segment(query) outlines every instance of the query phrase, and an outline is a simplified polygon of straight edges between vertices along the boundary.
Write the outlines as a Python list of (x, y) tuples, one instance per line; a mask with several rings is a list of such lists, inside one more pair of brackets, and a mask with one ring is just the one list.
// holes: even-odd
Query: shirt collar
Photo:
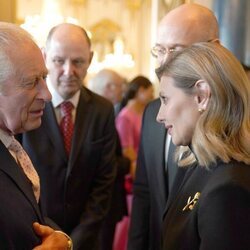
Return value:
[(13, 136), (1, 129), (0, 130), (0, 139), (7, 149), (9, 147), (13, 139)]

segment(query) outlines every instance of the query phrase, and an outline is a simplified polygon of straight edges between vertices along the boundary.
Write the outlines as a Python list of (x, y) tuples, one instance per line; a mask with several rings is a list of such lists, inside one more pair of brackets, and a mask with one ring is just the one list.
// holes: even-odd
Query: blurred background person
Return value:
[(46, 105), (41, 127), (29, 133), (23, 134), (23, 144), (30, 156), (36, 167), (41, 179), (41, 198), (44, 203), (44, 210), (61, 228), (71, 236), (75, 249), (98, 249), (99, 235), (103, 221), (109, 209), (113, 184), (116, 172), (115, 167), (115, 151), (116, 139), (113, 106), (109, 101), (86, 88), (82, 84), (92, 59), (91, 43), (84, 29), (76, 25), (63, 23), (52, 28), (47, 38), (46, 47), (44, 51), (44, 59), (49, 72), (47, 81), (52, 97), (52, 101)]
[(127, 194), (128, 216), (124, 217), (122, 221), (118, 225), (116, 232), (116, 235), (114, 249), (118, 250), (127, 249), (127, 237), (129, 225), (129, 219), (131, 211), (132, 201), (132, 186), (135, 170), (140, 137), (142, 118), (143, 113), (146, 106), (154, 97), (154, 91), (153, 86), (150, 80), (143, 76), (136, 76), (133, 80), (129, 82), (123, 99), (121, 103), (121, 110), (118, 115), (116, 119), (116, 125), (121, 143), (123, 154), (130, 159), (131, 163), (130, 170), (130, 174), (126, 176), (125, 183)]
[(111, 101), (114, 106), (115, 114), (116, 115), (117, 115), (121, 108), (120, 107), (123, 96), (126, 90), (126, 79), (124, 78), (115, 71), (110, 69), (104, 69), (100, 71), (94, 76), (94, 77), (89, 80), (88, 86), (91, 90), (100, 95)]
[(154, 91), (152, 83), (149, 79), (143, 76), (136, 76), (133, 80), (129, 82), (125, 93), (121, 103), (120, 112), (116, 119), (116, 127), (118, 131), (121, 142), (122, 148), (124, 155), (128, 157), (131, 161), (131, 174), (134, 178), (134, 174), (138, 151), (142, 119), (143, 112), (146, 106), (154, 97)]
[[(120, 141), (117, 133), (116, 157), (116, 161), (117, 173), (115, 180), (113, 194), (112, 192), (111, 204), (109, 212), (104, 221), (101, 232), (101, 242), (100, 249), (105, 250), (112, 250), (113, 246), (114, 235), (115, 231), (116, 225), (122, 218), (128, 214), (127, 211), (126, 194), (124, 182), (125, 178), (125, 175), (129, 173), (130, 167), (130, 160), (126, 157), (123, 156)], [(114, 108), (119, 105), (122, 99), (125, 79), (113, 70), (108, 69), (104, 69), (97, 73), (90, 81), (88, 87), (94, 92), (106, 98), (114, 104)]]
[(164, 250), (184, 250), (223, 249), (231, 250), (240, 249), (250, 249), (249, 229), (250, 219), (250, 119), (250, 87), (248, 79), (240, 63), (232, 53), (218, 43), (198, 43), (179, 52), (174, 53), (164, 65), (157, 71), (160, 81), (159, 93), (161, 101), (161, 105), (157, 117), (157, 121), (163, 124), (171, 135), (173, 143), (177, 146), (176, 159), (180, 167), (186, 167), (187, 171), (184, 179), (175, 197), (166, 209), (163, 225), (162, 241)]

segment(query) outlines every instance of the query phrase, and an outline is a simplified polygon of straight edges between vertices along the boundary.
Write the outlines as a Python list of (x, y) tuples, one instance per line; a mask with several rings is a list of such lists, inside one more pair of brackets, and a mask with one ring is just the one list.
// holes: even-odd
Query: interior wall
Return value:
[(9, 1), (4, 0), (0, 0), (0, 21), (9, 22), (10, 22), (14, 23), (16, 20), (16, 1), (14, 0), (7, 0)]
[[(43, 8), (46, 2), (51, 5), (52, 1), (57, 7), (57, 13), (65, 17), (73, 17), (79, 20), (79, 24), (88, 30), (102, 20), (107, 19), (118, 25), (120, 27), (120, 31), (117, 35), (121, 36), (125, 44), (125, 52), (132, 54), (135, 64), (133, 68), (122, 69), (122, 73), (128, 80), (139, 74), (149, 76), (150, 46), (150, 35), (151, 13), (151, 0), (135, 0), (131, 1), (132, 5), (128, 6), (129, 1), (123, 0), (87, 0), (83, 1), (67, 0), (17, 0), (17, 17), (19, 23), (23, 22), (27, 14), (32, 15), (44, 13), (49, 20), (49, 16), (55, 16), (55, 12), (50, 14), (46, 11)], [(133, 3), (138, 2), (138, 9)], [(46, 30), (43, 30), (44, 36), (46, 36)], [(50, 7), (51, 10), (54, 7)]]
[[(158, 82), (154, 75), (154, 65), (153, 60), (150, 54), (150, 49), (153, 45), (155, 40), (158, 21), (166, 14), (168, 10), (184, 2), (190, 2), (192, 1), (178, 0), (134, 0), (130, 1), (124, 0), (41, 0), (0, 0), (0, 19), (4, 21), (23, 23), (27, 15), (33, 16), (39, 14), (44, 16), (47, 23), (53, 25), (54, 20), (50, 20), (51, 18), (55, 19), (57, 14), (66, 17), (73, 17), (79, 20), (79, 24), (88, 30), (102, 20), (109, 19), (120, 27), (120, 35), (125, 43), (125, 52), (132, 54), (135, 62), (134, 68), (124, 69), (121, 72), (128, 80), (139, 74), (142, 74), (150, 78), (154, 82)], [(211, 4), (213, 0), (199, 0), (193, 1), (211, 8)], [(41, 33), (40, 31), (37, 32), (46, 38), (48, 30), (44, 27)], [(153, 14), (152, 7), (157, 5), (157, 10)], [(127, 5), (128, 2), (134, 3), (131, 7)], [(139, 7), (135, 8), (137, 2)], [(157, 21), (151, 18), (157, 19)]]

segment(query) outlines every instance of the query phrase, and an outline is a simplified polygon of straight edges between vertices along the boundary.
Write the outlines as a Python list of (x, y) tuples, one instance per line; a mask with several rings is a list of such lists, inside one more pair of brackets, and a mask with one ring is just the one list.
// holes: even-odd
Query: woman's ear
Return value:
[(211, 90), (209, 85), (206, 81), (202, 80), (198, 80), (195, 84), (196, 92), (196, 99), (197, 103), (198, 111), (201, 112), (206, 110), (210, 99), (211, 94)]

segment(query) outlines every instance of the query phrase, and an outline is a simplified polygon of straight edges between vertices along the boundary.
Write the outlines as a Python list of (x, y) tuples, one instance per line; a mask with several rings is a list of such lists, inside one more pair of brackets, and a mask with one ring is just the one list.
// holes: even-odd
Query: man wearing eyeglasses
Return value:
[[(136, 176), (134, 184), (134, 196), (130, 229), (129, 233), (128, 250), (160, 250), (162, 217), (166, 208), (171, 203), (171, 199), (175, 194), (184, 176), (184, 170), (177, 167), (173, 160), (174, 148), (170, 137), (164, 127), (156, 122), (156, 118), (160, 105), (160, 100), (158, 99), (149, 104), (144, 113), (140, 146), (138, 158)], [(217, 21), (213, 13), (207, 8), (197, 4), (184, 4), (171, 11), (163, 17), (159, 25), (158, 29), (156, 45), (152, 48), (151, 52), (160, 66), (173, 51), (177, 51), (189, 46), (194, 43), (203, 41), (218, 42), (218, 26)]]

